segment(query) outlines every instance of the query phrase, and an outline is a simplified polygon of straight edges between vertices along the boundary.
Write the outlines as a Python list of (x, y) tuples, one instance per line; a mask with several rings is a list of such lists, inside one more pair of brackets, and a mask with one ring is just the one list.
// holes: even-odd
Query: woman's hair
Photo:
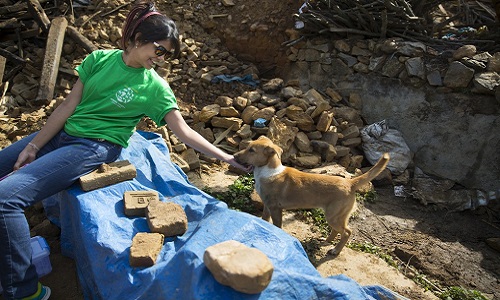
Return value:
[(128, 15), (124, 24), (121, 42), (121, 46), (125, 51), (130, 44), (138, 43), (142, 44), (156, 41), (169, 40), (173, 47), (174, 57), (178, 57), (180, 50), (179, 34), (176, 25), (173, 20), (157, 11), (153, 2), (148, 0), (139, 0), (132, 8)]

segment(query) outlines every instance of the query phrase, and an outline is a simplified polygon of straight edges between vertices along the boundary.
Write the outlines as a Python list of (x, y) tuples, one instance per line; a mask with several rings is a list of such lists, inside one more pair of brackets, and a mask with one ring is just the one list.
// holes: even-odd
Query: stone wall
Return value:
[[(435, 176), (433, 180), (447, 180), (455, 184), (446, 184), (447, 193), (441, 194), (441, 198), (457, 197), (447, 191), (458, 187), (470, 190), (478, 190), (486, 193), (478, 198), (496, 199), (500, 190), (500, 87), (500, 53), (479, 52), (473, 45), (463, 46), (455, 50), (438, 51), (421, 43), (390, 39), (381, 41), (369, 40), (338, 40), (316, 39), (291, 46), (288, 51), (289, 62), (281, 76), (285, 82), (298, 80), (301, 90), (314, 89), (328, 97), (327, 91), (332, 89), (342, 96), (342, 103), (359, 110), (365, 125), (387, 119), (389, 126), (401, 132), (413, 155), (414, 175)], [(433, 192), (423, 198), (436, 198), (437, 191)]]

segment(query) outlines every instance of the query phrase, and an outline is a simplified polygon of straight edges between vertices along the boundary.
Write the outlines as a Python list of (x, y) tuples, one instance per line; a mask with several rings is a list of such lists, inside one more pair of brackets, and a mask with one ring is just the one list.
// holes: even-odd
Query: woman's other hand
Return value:
[(31, 145), (33, 144), (28, 144), (19, 155), (17, 160), (12, 169), (17, 170), (26, 165), (30, 163), (36, 159), (37, 151), (38, 153), (38, 148), (33, 146)]

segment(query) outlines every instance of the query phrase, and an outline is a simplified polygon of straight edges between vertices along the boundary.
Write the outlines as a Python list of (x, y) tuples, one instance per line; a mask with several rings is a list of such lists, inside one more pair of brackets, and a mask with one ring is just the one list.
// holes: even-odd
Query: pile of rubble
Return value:
[[(264, 134), (272, 136), (286, 151), (283, 157), (284, 162), (309, 169), (325, 162), (339, 161), (345, 167), (352, 170), (360, 167), (364, 156), (356, 148), (361, 142), (358, 128), (364, 124), (358, 111), (342, 104), (342, 98), (335, 90), (327, 89), (328, 99), (313, 89), (303, 92), (296, 83), (289, 81), (285, 87), (283, 80), (277, 78), (262, 84), (262, 89), (257, 86), (262, 82), (254, 65), (240, 62), (222, 47), (216, 38), (202, 43), (191, 38), (183, 37), (181, 57), (163, 66), (158, 72), (168, 80), (180, 99), (183, 115), (192, 126), (209, 141), (231, 153), (245, 147), (245, 142)], [(33, 46), (36, 51), (25, 53), (24, 59), (15, 55), (23, 50), (14, 38), (2, 42), (3, 54), (7, 53), (8, 65), (12, 59), (21, 62), (23, 67), (14, 72), (10, 70), (5, 75), (4, 93), (1, 101), (0, 144), (1, 148), (34, 131), (40, 129), (49, 115), (70, 91), (72, 82), (77, 78), (73, 68), (85, 57), (85, 53), (98, 48), (114, 48), (121, 34), (121, 28), (113, 24), (122, 24), (125, 18), (120, 10), (125, 5), (117, 0), (94, 7), (95, 15), (73, 14), (68, 17), (69, 23), (59, 28), (67, 34), (52, 40), (48, 37), (46, 49), (59, 46), (61, 51), (52, 53), (44, 53), (42, 48)], [(174, 152), (181, 155), (175, 159), (187, 170), (199, 167), (196, 154), (160, 128), (168, 138)], [(48, 71), (58, 74), (58, 80), (48, 83), (41, 80), (46, 69), (54, 64), (59, 66)], [(157, 130), (152, 122), (146, 119), (138, 129)], [(218, 76), (223, 76), (231, 73), (231, 80), (214, 83)], [(51, 84), (48, 89), (54, 93), (54, 99), (49, 95), (39, 96)], [(41, 18), (53, 23), (57, 19)], [(43, 9), (39, 9), (37, 15), (44, 15)], [(70, 8), (63, 5), (58, 11)], [(46, 59), (52, 54), (52, 60)], [(43, 28), (50, 28), (50, 23)]]
[(262, 135), (267, 135), (283, 148), (284, 152), (282, 158), (283, 162), (303, 168), (313, 168), (325, 163), (336, 161), (349, 170), (360, 168), (363, 160), (363, 155), (356, 147), (361, 144), (359, 128), (364, 125), (358, 111), (340, 103), (342, 99), (338, 93), (332, 89), (328, 89), (329, 97), (325, 97), (313, 88), (303, 93), (292, 81), (285, 85), (282, 79), (276, 78), (263, 84), (261, 89), (247, 91), (238, 97), (219, 96), (213, 104), (205, 106), (199, 111), (194, 111), (188, 120), (194, 129), (209, 141), (228, 152), (233, 153), (246, 147), (248, 142)]

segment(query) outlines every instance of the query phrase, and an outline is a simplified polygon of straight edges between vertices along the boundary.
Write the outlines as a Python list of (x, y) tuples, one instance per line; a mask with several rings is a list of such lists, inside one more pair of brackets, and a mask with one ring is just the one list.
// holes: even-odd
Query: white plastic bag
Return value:
[(390, 129), (386, 123), (386, 119), (381, 121), (367, 126), (360, 130), (361, 137), (363, 142), (362, 145), (363, 150), (367, 159), (372, 165), (376, 163), (381, 156), (386, 152), (390, 154), (390, 160), (387, 167), (393, 174), (398, 175), (404, 172), (411, 161), (411, 152), (400, 132), (394, 129)]

